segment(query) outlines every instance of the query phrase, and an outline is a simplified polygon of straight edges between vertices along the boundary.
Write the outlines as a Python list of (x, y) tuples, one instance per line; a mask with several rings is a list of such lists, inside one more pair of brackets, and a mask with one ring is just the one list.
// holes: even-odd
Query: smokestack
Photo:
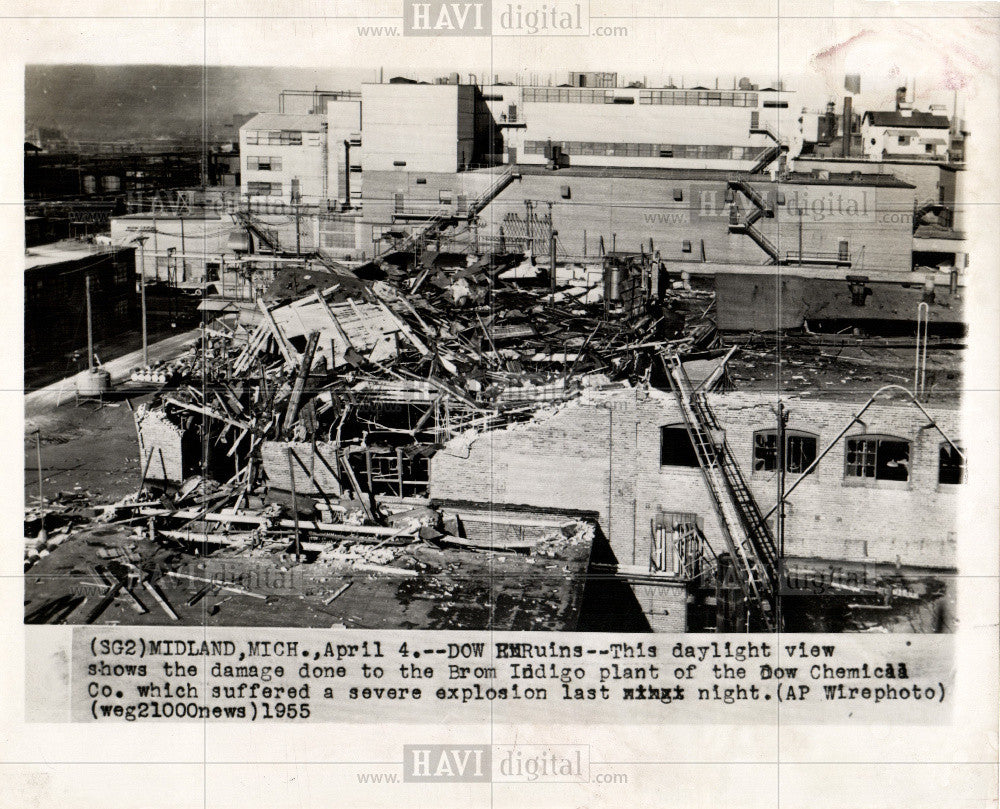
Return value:
[(850, 96), (845, 96), (843, 107), (842, 132), (842, 156), (846, 158), (850, 156), (851, 133), (852, 127), (852, 100)]

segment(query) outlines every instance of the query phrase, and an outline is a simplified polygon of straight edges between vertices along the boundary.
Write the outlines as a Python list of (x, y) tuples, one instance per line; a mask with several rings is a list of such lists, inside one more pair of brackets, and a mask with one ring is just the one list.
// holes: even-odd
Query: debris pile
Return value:
[[(427, 503), (430, 457), (450, 439), (530, 419), (539, 409), (559, 406), (587, 391), (648, 380), (658, 351), (688, 352), (716, 348), (719, 338), (710, 320), (711, 294), (673, 286), (649, 255), (610, 256), (596, 275), (573, 268), (569, 284), (555, 285), (549, 271), (515, 253), (480, 257), (424, 251), (421, 255), (393, 253), (354, 272), (285, 269), (254, 306), (219, 317), (180, 358), (137, 372), (132, 381), (156, 388), (150, 401), (134, 409), (141, 473), (135, 493), (101, 509), (94, 522), (121, 532), (93, 586), (101, 600), (86, 618), (93, 622), (117, 597), (136, 602), (149, 595), (173, 621), (178, 612), (157, 582), (179, 577), (198, 588), (186, 607), (219, 593), (268, 598), (241, 585), (204, 581), (176, 569), (175, 560), (192, 557), (267, 563), (282, 570), (300, 567), (327, 571), (337, 588), (317, 587), (326, 604), (339, 598), (362, 576), (401, 580), (477, 569), (486, 583), (425, 583), (413, 593), (452, 588), (475, 602), (494, 598), (494, 587), (523, 588), (516, 578), (492, 584), (494, 563), (514, 571), (543, 568), (562, 581), (582, 579), (589, 562), (594, 527), (584, 522), (520, 521), (512, 531), (483, 530)], [(529, 628), (553, 619), (515, 606), (511, 610)], [(556, 599), (568, 615), (579, 606), (577, 596)], [(498, 560), (479, 566), (477, 556)]]

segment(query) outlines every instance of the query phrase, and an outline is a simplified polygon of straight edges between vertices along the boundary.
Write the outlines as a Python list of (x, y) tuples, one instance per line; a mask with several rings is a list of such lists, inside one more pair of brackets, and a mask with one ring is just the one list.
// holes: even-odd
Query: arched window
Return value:
[(910, 441), (895, 436), (866, 434), (850, 437), (846, 440), (845, 477), (895, 481), (905, 481), (909, 480), (910, 458)]
[[(798, 474), (804, 472), (817, 457), (817, 435), (797, 430), (785, 430), (785, 469), (787, 473)], [(753, 438), (753, 472), (777, 471), (777, 429), (757, 430)]]
[(682, 424), (664, 426), (660, 427), (660, 444), (661, 466), (699, 467), (699, 462), (696, 450), (692, 443), (686, 427)]

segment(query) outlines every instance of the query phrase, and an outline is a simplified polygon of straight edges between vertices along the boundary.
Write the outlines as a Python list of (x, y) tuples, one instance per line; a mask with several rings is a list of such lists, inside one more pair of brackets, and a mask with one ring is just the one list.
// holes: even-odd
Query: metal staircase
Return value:
[(743, 233), (747, 235), (768, 254), (768, 259), (766, 263), (773, 264), (779, 263), (779, 253), (777, 247), (760, 231), (755, 227), (755, 223), (762, 218), (773, 218), (774, 213), (773, 209), (766, 200), (751, 184), (741, 177), (735, 176), (726, 181), (728, 188), (746, 197), (753, 207), (749, 214), (745, 214), (735, 197), (730, 212), (729, 232), (734, 233)]
[(470, 222), (505, 189), (516, 179), (520, 179), (520, 175), (512, 166), (508, 166), (501, 172), (487, 189), (469, 205), (467, 218)]
[(749, 170), (749, 174), (758, 174), (764, 171), (785, 149), (779, 145), (772, 145), (765, 150)]
[(750, 129), (750, 134), (764, 134), (772, 140), (772, 145), (765, 150), (749, 170), (749, 174), (756, 174), (763, 171), (784, 152), (788, 151), (788, 146), (781, 140), (777, 134), (768, 123), (752, 125)]
[(778, 589), (778, 564), (776, 547), (770, 530), (725, 439), (724, 434), (708, 404), (704, 392), (693, 388), (677, 354), (662, 355), (662, 360), (673, 385), (693, 445), (722, 528), (722, 533), (751, 616), (750, 624), (771, 631), (777, 627), (776, 604)]

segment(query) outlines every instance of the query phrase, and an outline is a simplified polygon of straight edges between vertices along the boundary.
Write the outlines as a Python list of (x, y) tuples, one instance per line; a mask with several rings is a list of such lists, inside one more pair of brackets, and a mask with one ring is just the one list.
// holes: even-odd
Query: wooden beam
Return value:
[(211, 409), (190, 403), (168, 396), (164, 397), (164, 401), (175, 406), (205, 415), (212, 418), (222, 421), (232, 426), (242, 430), (251, 430), (253, 426), (248, 423), (235, 420), (211, 410)]
[(290, 430), (296, 419), (320, 336), (320, 331), (313, 331), (309, 335), (305, 351), (302, 356), (298, 374), (295, 381), (286, 411), (283, 426), (285, 433)]
[(264, 317), (265, 322), (269, 328), (278, 346), (279, 350), (282, 354), (287, 362), (295, 364), (298, 354), (293, 347), (288, 342), (270, 311), (262, 299), (258, 299), (258, 306)]

